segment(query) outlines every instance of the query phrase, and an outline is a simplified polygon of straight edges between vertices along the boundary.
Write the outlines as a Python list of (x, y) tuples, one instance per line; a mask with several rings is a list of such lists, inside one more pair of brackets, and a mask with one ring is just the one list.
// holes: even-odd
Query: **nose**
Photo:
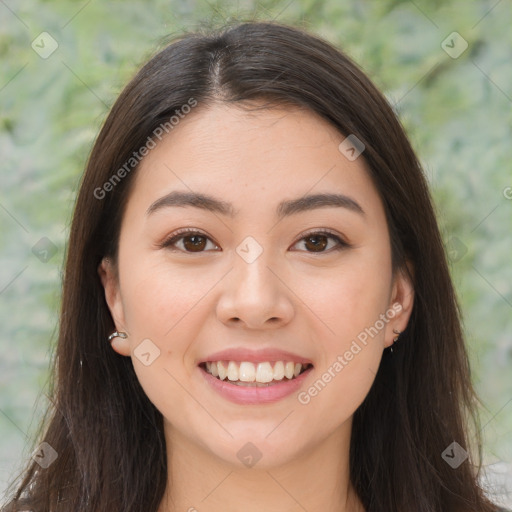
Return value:
[(286, 325), (294, 317), (294, 306), (291, 298), (293, 294), (284, 281), (272, 267), (263, 252), (256, 260), (250, 263), (235, 255), (234, 268), (224, 281), (224, 288), (217, 304), (217, 318), (225, 324), (242, 324), (251, 329), (274, 329)]

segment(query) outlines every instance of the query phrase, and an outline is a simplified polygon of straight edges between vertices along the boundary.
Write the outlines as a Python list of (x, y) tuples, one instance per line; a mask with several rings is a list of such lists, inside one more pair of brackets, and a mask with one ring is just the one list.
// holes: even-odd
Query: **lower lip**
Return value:
[(290, 380), (284, 380), (272, 385), (264, 387), (259, 387), (239, 386), (228, 381), (222, 381), (208, 373), (203, 368), (199, 367), (207, 383), (217, 392), (226, 399), (237, 404), (263, 404), (276, 402), (292, 394), (298, 390), (312, 369), (312, 366), (295, 378)]

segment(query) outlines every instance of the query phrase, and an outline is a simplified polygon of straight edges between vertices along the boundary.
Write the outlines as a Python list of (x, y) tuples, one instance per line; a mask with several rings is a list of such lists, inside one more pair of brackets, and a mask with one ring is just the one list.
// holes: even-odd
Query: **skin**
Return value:
[[(127, 339), (115, 338), (112, 347), (118, 353), (131, 359), (144, 392), (164, 416), (170, 482), (158, 512), (195, 511), (245, 511), (363, 511), (349, 481), (348, 459), (352, 417), (372, 385), (384, 349), (393, 343), (393, 329), (405, 330), (413, 304), (413, 287), (403, 272), (392, 273), (390, 241), (382, 203), (367, 171), (363, 155), (351, 162), (337, 148), (345, 137), (319, 116), (305, 110), (282, 108), (249, 113), (235, 106), (216, 104), (193, 111), (145, 157), (136, 175), (121, 226), (118, 261), (102, 260), (99, 272), (116, 329), (128, 333)], [(197, 365), (211, 353), (230, 347), (281, 348), (310, 359), (315, 366), (300, 390), (306, 390), (348, 350), (358, 335), (373, 324), (393, 306), (402, 308), (307, 405), (299, 402), (295, 393), (273, 404), (237, 405), (218, 395), (205, 381)], [(275, 209), (280, 201), (322, 192), (346, 194), (362, 206), (364, 216), (347, 208), (323, 207), (277, 220)], [(173, 190), (203, 192), (233, 204), (236, 213), (233, 218), (192, 207), (166, 207), (147, 215), (150, 204)], [(185, 252), (192, 247), (190, 238), (177, 241), (174, 248), (158, 246), (182, 227), (194, 228), (209, 238), (202, 252)], [(325, 252), (316, 252), (310, 239), (302, 236), (328, 228), (351, 245), (336, 251), (336, 239), (326, 238)], [(248, 235), (254, 238), (264, 251), (254, 262), (248, 264), (235, 250)], [(133, 353), (143, 339), (150, 339), (161, 354), (147, 367)], [(248, 469), (236, 454), (249, 441), (263, 454), (254, 466)]]

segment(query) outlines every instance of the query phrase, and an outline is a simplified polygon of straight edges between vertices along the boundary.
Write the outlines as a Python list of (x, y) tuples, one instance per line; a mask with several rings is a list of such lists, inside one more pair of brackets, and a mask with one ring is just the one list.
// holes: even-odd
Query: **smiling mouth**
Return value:
[(222, 381), (227, 381), (231, 384), (239, 386), (252, 387), (266, 387), (292, 380), (312, 368), (312, 364), (306, 363), (305, 364), (288, 361), (263, 362), (255, 363), (244, 361), (240, 362), (236, 361), (208, 361), (199, 365), (205, 372)]

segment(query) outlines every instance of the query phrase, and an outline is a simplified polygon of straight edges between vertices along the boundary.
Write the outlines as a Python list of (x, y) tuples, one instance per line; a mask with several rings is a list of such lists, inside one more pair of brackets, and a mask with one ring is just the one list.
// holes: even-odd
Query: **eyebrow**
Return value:
[[(318, 208), (331, 207), (343, 208), (359, 214), (364, 217), (365, 213), (362, 207), (353, 199), (348, 196), (342, 194), (326, 193), (318, 193), (320, 194), (309, 195), (289, 200), (285, 200), (279, 203), (276, 210), (276, 214), (279, 219), (295, 214), (313, 210)], [(146, 215), (150, 215), (161, 209), (169, 207), (193, 207), (230, 217), (234, 217), (237, 213), (231, 204), (206, 194), (195, 192), (188, 192), (174, 191), (154, 201), (147, 210)]]

